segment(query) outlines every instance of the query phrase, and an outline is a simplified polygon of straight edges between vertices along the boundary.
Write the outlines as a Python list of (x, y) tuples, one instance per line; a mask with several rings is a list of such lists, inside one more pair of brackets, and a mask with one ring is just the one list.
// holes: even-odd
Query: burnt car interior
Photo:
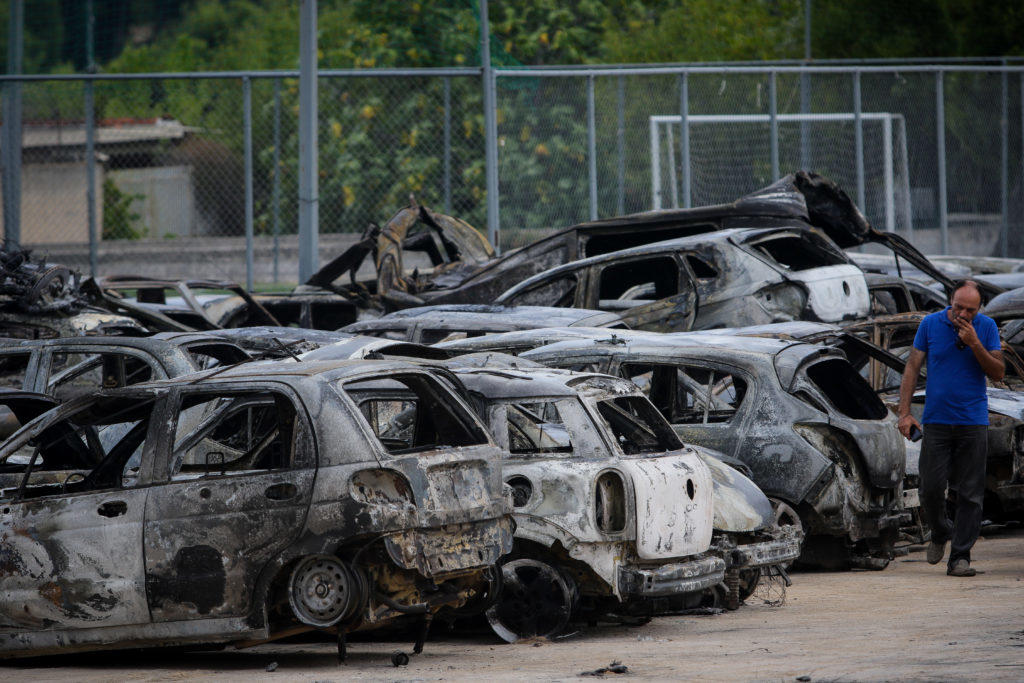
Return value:
[(152, 376), (152, 368), (143, 360), (130, 354), (112, 353), (53, 353), (51, 360), (51, 375), (47, 385), (47, 392), (64, 402), (100, 389), (123, 387), (150, 380)]
[(513, 454), (532, 454), (573, 453), (572, 441), (559, 412), (557, 401), (509, 403), (506, 408), (508, 434), (509, 452)]
[(810, 232), (795, 233), (752, 238), (746, 242), (754, 251), (793, 271), (801, 271), (826, 266), (848, 264), (847, 260), (828, 246), (820, 237)]
[(840, 413), (854, 419), (878, 420), (886, 417), (887, 409), (864, 378), (859, 375), (850, 363), (840, 359), (829, 359), (815, 363), (807, 368), (806, 375)]
[(472, 418), (444, 396), (431, 380), (421, 376), (407, 375), (396, 375), (343, 383), (343, 389), (356, 403), (369, 426), (390, 454), (398, 455), (446, 447), (461, 447), (487, 443), (488, 439)]
[(747, 386), (743, 379), (731, 373), (694, 366), (684, 366), (641, 364), (627, 364), (622, 367), (624, 375), (643, 389), (660, 412), (672, 423), (704, 424), (730, 421), (745, 397)]
[(634, 396), (626, 396), (597, 402), (598, 412), (611, 428), (620, 449), (625, 455), (634, 455), (682, 449), (682, 444), (663, 417), (659, 415), (649, 402)]
[[(26, 459), (24, 447), (14, 450), (0, 465), (0, 472), (25, 472), (18, 488), (0, 490), (0, 498), (19, 500), (111, 489), (129, 488), (136, 484), (144, 442), (147, 436), (153, 405), (152, 401), (120, 397), (95, 402), (53, 423), (24, 445), (31, 449), (31, 456)], [(67, 475), (54, 477), (52, 472), (70, 471)]]
[(543, 282), (521, 292), (505, 303), (509, 305), (531, 305), (561, 307), (571, 307), (575, 300), (578, 283), (578, 276), (574, 273), (569, 273)]
[[(679, 265), (672, 256), (658, 256), (610, 264), (601, 270), (599, 284), (599, 308), (603, 310), (623, 310), (656, 300), (670, 297), (679, 292)], [(630, 298), (637, 293), (641, 294), (644, 298)]]
[(296, 419), (295, 409), (290, 399), (273, 392), (236, 394), (204, 393), (183, 397), (177, 425), (170, 465), (170, 480), (182, 480), (203, 477), (286, 469), (292, 465), (293, 436)]
[(7, 388), (21, 389), (24, 385), (25, 377), (31, 357), (30, 353), (12, 353), (0, 355), (0, 387)]

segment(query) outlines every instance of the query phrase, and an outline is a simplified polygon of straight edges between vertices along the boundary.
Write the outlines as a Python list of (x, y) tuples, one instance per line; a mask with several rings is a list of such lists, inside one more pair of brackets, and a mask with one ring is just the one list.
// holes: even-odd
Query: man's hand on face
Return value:
[(961, 317), (954, 316), (952, 322), (958, 332), (959, 337), (965, 346), (972, 348), (981, 343), (971, 321)]

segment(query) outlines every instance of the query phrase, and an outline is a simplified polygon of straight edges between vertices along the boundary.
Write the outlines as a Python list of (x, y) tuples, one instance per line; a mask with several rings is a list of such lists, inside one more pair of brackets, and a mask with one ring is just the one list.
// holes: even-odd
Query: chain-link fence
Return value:
[[(726, 202), (801, 167), (837, 180), (878, 227), (906, 233), (924, 252), (1024, 256), (1024, 155), (1022, 151), (1024, 66), (860, 65), (821, 67), (773, 66), (495, 70), (500, 243), (507, 249), (576, 222), (645, 210)], [(265, 283), (297, 280), (298, 78), (293, 72), (228, 73), (78, 76), (28, 76), (6, 82), (2, 98), (22, 98), (20, 242), (83, 271), (186, 277), (221, 277)], [(483, 229), (487, 223), (483, 79), (479, 68), (322, 72), (319, 81), (319, 201), (321, 262), (339, 253), (371, 223), (382, 223), (413, 198)], [(246, 272), (246, 227), (252, 228), (255, 259)]]

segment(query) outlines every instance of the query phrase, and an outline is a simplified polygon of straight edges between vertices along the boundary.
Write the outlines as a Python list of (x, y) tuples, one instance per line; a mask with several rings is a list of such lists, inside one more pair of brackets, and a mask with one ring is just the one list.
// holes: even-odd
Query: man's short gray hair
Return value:
[(977, 282), (971, 279), (960, 279), (955, 281), (951, 295), (951, 299), (956, 292), (964, 288), (972, 288), (978, 293), (979, 297), (982, 297), (980, 286)]

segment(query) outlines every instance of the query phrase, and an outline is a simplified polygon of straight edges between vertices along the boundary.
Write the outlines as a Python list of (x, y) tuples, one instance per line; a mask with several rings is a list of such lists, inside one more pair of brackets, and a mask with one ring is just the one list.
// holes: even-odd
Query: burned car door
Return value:
[(160, 464), (164, 485), (154, 490), (147, 504), (145, 531), (145, 576), (153, 622), (219, 617), (237, 617), (249, 614), (256, 576), (268, 561), (298, 537), (304, 522), (315, 476), (315, 456), (311, 433), (301, 404), (290, 392), (258, 390), (215, 391), (196, 388), (177, 393), (171, 432), (165, 435), (166, 456)]
[(24, 472), (20, 485), (0, 490), (0, 536), (4, 540), (0, 552), (0, 629), (27, 631), (137, 625), (149, 622), (142, 555), (145, 502), (151, 488), (145, 485), (158, 432), (152, 419), (154, 402), (151, 395), (92, 400), (54, 413), (53, 417), (16, 434), (0, 451), (0, 467), (6, 472)]
[(706, 364), (648, 364), (626, 363), (620, 367), (620, 375), (638, 384), (648, 395), (652, 402), (667, 419), (684, 442), (697, 443), (734, 457), (737, 447), (736, 430), (744, 422), (742, 406), (749, 390), (754, 388), (751, 379), (732, 367)]

